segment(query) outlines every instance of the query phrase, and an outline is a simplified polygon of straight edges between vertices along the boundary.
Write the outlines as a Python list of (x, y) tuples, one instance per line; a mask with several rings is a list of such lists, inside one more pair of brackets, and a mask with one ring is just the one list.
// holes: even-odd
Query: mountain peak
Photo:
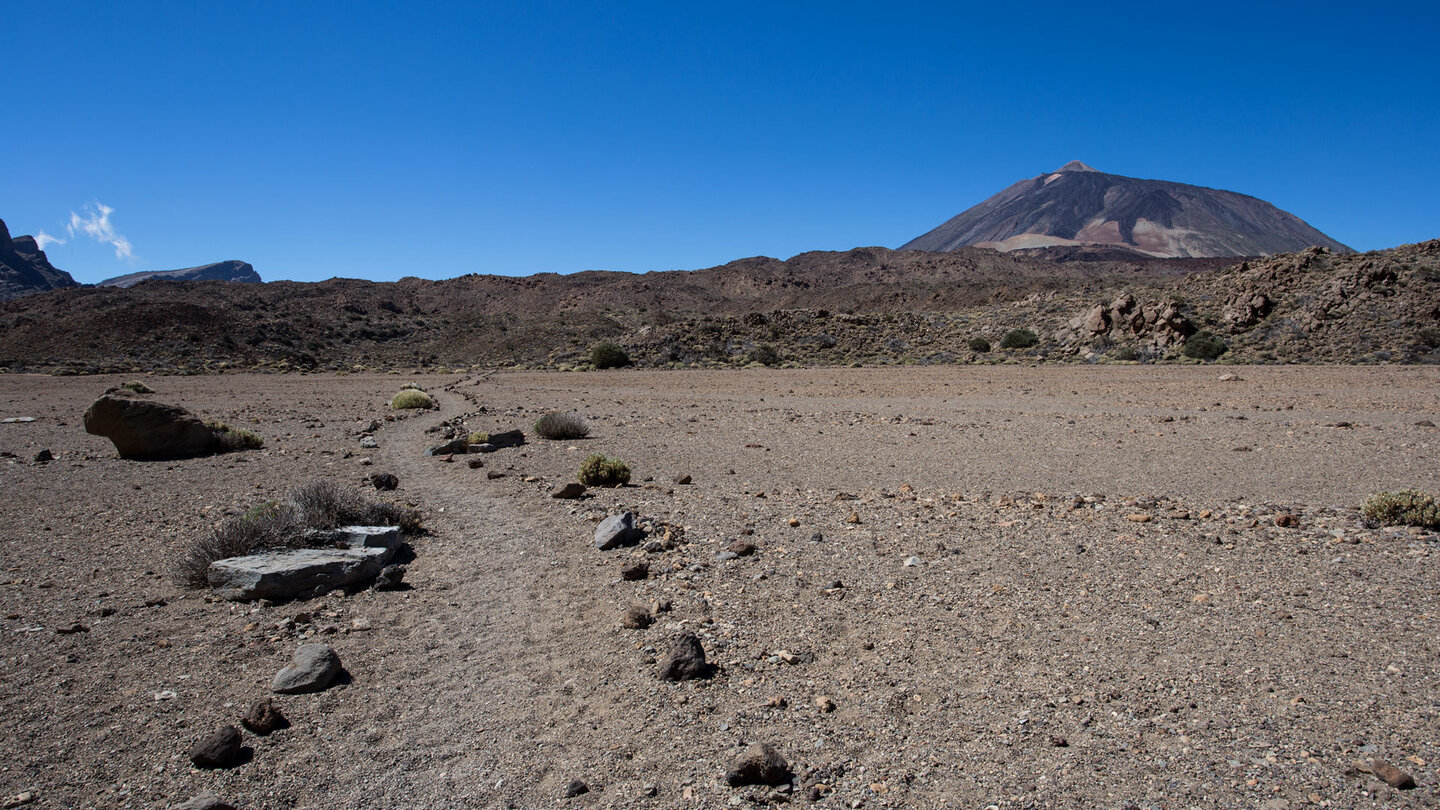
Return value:
[(1056, 173), (1073, 172), (1091, 172), (1098, 173), (1098, 170), (1078, 160), (1072, 160), (1056, 170)]

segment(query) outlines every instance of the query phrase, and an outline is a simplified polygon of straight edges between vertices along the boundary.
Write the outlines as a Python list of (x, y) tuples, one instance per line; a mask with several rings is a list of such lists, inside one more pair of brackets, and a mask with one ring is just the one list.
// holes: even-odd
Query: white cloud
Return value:
[(86, 216), (82, 217), (72, 211), (67, 229), (68, 234), (73, 237), (78, 234), (86, 235), (97, 241), (114, 246), (117, 259), (133, 260), (132, 245), (126, 237), (117, 233), (109, 218), (115, 209), (98, 202), (85, 207)]
[(46, 250), (47, 246), (53, 244), (64, 244), (67, 240), (58, 238), (50, 235), (40, 228), (35, 237), (38, 246), (41, 251)]

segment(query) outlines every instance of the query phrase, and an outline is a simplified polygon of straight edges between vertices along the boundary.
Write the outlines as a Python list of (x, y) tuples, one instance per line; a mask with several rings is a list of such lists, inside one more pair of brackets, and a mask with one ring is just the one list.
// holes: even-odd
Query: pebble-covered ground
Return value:
[[(81, 426), (84, 407), (118, 378), (0, 377), (0, 418), (35, 417), (0, 425), (5, 507), (0, 546), (0, 801), (19, 806), (164, 808), (210, 790), (236, 807), (721, 807), (790, 804), (821, 807), (1430, 807), (1440, 786), (1435, 534), (1364, 525), (1356, 508), (1370, 492), (1406, 488), (1440, 492), (1438, 372), (1423, 368), (988, 367), (507, 374), (483, 377), (239, 375), (147, 378), (158, 398), (257, 432), (263, 450), (172, 462), (125, 462)], [(208, 526), (318, 478), (420, 507), (430, 532), (414, 540), (406, 591), (345, 593), (278, 605), (215, 602), (169, 578), (175, 556)], [(244, 730), (245, 762), (227, 769), (195, 769), (191, 744), (243, 715), (302, 641), (333, 645), (348, 674), (321, 694), (273, 695), (290, 726), (263, 737)], [(529, 426), (550, 408), (587, 416), (592, 435), (446, 459), (422, 455), (442, 421), (485, 432)], [(565, 501), (548, 497), (593, 452), (628, 461), (632, 484)], [(727, 785), (726, 768), (753, 742), (772, 743), (794, 777), (777, 787)], [(666, 683), (655, 675), (681, 634), (695, 634), (716, 671), (707, 679)], [(603, 517), (634, 511), (654, 543), (599, 552), (590, 537)], [(442, 409), (387, 419), (389, 398), (407, 381), (431, 391)], [(1399, 791), (1371, 771), (1376, 758), (1406, 772), (1418, 786)], [(375, 494), (366, 480), (374, 471), (397, 474), (399, 490)], [(646, 630), (623, 627), (626, 610), (638, 605), (654, 619)], [(647, 562), (644, 579), (622, 579), (622, 565)], [(379, 418), (375, 448), (361, 448), (362, 432)]]

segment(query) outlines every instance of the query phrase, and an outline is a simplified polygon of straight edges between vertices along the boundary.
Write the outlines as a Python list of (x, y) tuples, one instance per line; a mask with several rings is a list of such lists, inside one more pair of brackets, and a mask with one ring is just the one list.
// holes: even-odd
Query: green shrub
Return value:
[(133, 380), (122, 383), (120, 387), (138, 394), (149, 394), (156, 392), (143, 382), (138, 380)]
[(232, 427), (223, 422), (208, 419), (204, 424), (213, 432), (222, 452), (230, 452), (251, 449), (261, 449), (264, 441), (256, 434), (250, 431)]
[(990, 343), (986, 338), (977, 336), (970, 339), (968, 343), (968, 347), (972, 352), (981, 353), (987, 353), (991, 351), (992, 347)]
[(780, 357), (778, 352), (774, 346), (769, 344), (761, 344), (754, 347), (749, 353), (749, 362), (758, 363), (768, 366), (774, 365), (780, 362)]
[(630, 359), (624, 350), (613, 342), (605, 341), (595, 345), (591, 351), (591, 364), (598, 369), (605, 369), (626, 366), (630, 364)]
[(1362, 506), (1362, 514), (1369, 520), (1382, 525), (1393, 526), (1397, 525), (1418, 526), (1434, 530), (1440, 530), (1440, 505), (1433, 496), (1412, 491), (1381, 492), (1368, 498)]
[(435, 407), (436, 403), (429, 395), (422, 391), (414, 389), (403, 389), (391, 400), (391, 408), (396, 409), (430, 409)]
[(467, 443), (470, 445), (475, 445), (484, 444), (489, 442), (490, 435), (488, 432), (480, 431), (476, 431), (469, 434), (467, 438)]
[(1108, 354), (1112, 359), (1120, 361), (1136, 361), (1140, 359), (1140, 354), (1135, 348), (1127, 346), (1123, 346), (1112, 349)]
[(579, 483), (589, 486), (617, 487), (629, 483), (630, 479), (630, 469), (623, 461), (608, 459), (600, 454), (592, 454), (583, 461), (579, 469), (578, 477)]
[(1015, 329), (1006, 333), (1002, 338), (999, 345), (1004, 349), (1020, 349), (1032, 347), (1039, 343), (1039, 339), (1035, 332), (1028, 329)]
[(1219, 338), (1207, 331), (1200, 331), (1186, 339), (1182, 353), (1185, 357), (1209, 361), (1214, 360), (1228, 351), (1229, 347)]
[(346, 525), (374, 525), (399, 526), (405, 534), (416, 534), (422, 529), (420, 515), (416, 510), (388, 502), (371, 502), (357, 492), (343, 489), (330, 481), (317, 481), (297, 489), (286, 500), (266, 502), (222, 523), (192, 542), (175, 563), (175, 578), (181, 585), (199, 588), (208, 586), (207, 574), (209, 565), (217, 560), (274, 550), (306, 547), (310, 542), (309, 530), (333, 528)]
[(534, 423), (534, 432), (544, 439), (558, 440), (578, 439), (588, 436), (590, 430), (588, 422), (581, 414), (551, 411), (546, 413)]
[(1432, 327), (1424, 327), (1417, 331), (1417, 339), (1420, 344), (1430, 349), (1440, 348), (1440, 328)]

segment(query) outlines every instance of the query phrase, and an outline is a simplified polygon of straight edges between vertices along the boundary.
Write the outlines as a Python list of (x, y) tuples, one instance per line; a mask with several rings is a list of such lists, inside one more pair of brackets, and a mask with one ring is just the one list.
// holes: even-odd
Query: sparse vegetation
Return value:
[(214, 420), (207, 420), (204, 424), (214, 432), (222, 452), (231, 452), (250, 449), (261, 449), (264, 441), (256, 434), (248, 430), (235, 428), (223, 422)]
[(1141, 355), (1134, 347), (1126, 346), (1120, 346), (1109, 351), (1108, 355), (1111, 359), (1119, 361), (1136, 361), (1140, 359)]
[(1229, 348), (1220, 338), (1207, 331), (1200, 331), (1186, 339), (1182, 353), (1185, 357), (1207, 361), (1212, 361), (1227, 352)]
[(560, 440), (579, 439), (588, 436), (590, 429), (588, 421), (578, 413), (551, 411), (546, 413), (534, 423), (534, 432), (543, 439)]
[(1020, 349), (1033, 347), (1039, 343), (1039, 336), (1031, 330), (1022, 328), (1009, 331), (1002, 337), (999, 346), (1003, 349)]
[(490, 433), (482, 431), (474, 431), (469, 434), (466, 442), (470, 445), (476, 445), (488, 443), (490, 438)]
[(592, 454), (583, 461), (579, 469), (578, 480), (583, 485), (601, 487), (617, 487), (629, 483), (631, 472), (627, 464), (617, 459), (608, 459), (600, 454)]
[(208, 565), (217, 560), (274, 550), (306, 547), (309, 530), (331, 528), (346, 525), (395, 525), (407, 534), (418, 533), (422, 527), (418, 511), (389, 502), (371, 502), (356, 492), (345, 490), (330, 481), (317, 481), (299, 488), (287, 500), (266, 502), (222, 523), (192, 542), (175, 564), (176, 580), (182, 585), (199, 588), (207, 586)]
[(769, 344), (761, 344), (754, 347), (749, 353), (749, 361), (753, 363), (757, 363), (768, 366), (772, 366), (780, 362), (780, 357), (778, 352), (774, 346)]
[(397, 393), (391, 402), (391, 408), (396, 409), (430, 409), (436, 407), (435, 401), (425, 392), (412, 388), (406, 388)]
[(121, 384), (120, 388), (125, 389), (138, 394), (151, 394), (156, 392), (153, 389), (141, 381), (137, 380), (132, 380)]
[(1433, 496), (1413, 491), (1380, 492), (1368, 498), (1362, 506), (1362, 513), (1367, 520), (1383, 525), (1392, 526), (1400, 525), (1421, 527), (1433, 530), (1440, 530), (1440, 504)]
[(595, 345), (591, 350), (591, 364), (598, 369), (606, 369), (626, 366), (630, 364), (630, 359), (624, 350), (618, 345), (610, 341), (604, 341)]
[(968, 347), (972, 352), (981, 353), (986, 353), (990, 352), (992, 348), (990, 343), (986, 338), (977, 336), (972, 338), (968, 342)]

